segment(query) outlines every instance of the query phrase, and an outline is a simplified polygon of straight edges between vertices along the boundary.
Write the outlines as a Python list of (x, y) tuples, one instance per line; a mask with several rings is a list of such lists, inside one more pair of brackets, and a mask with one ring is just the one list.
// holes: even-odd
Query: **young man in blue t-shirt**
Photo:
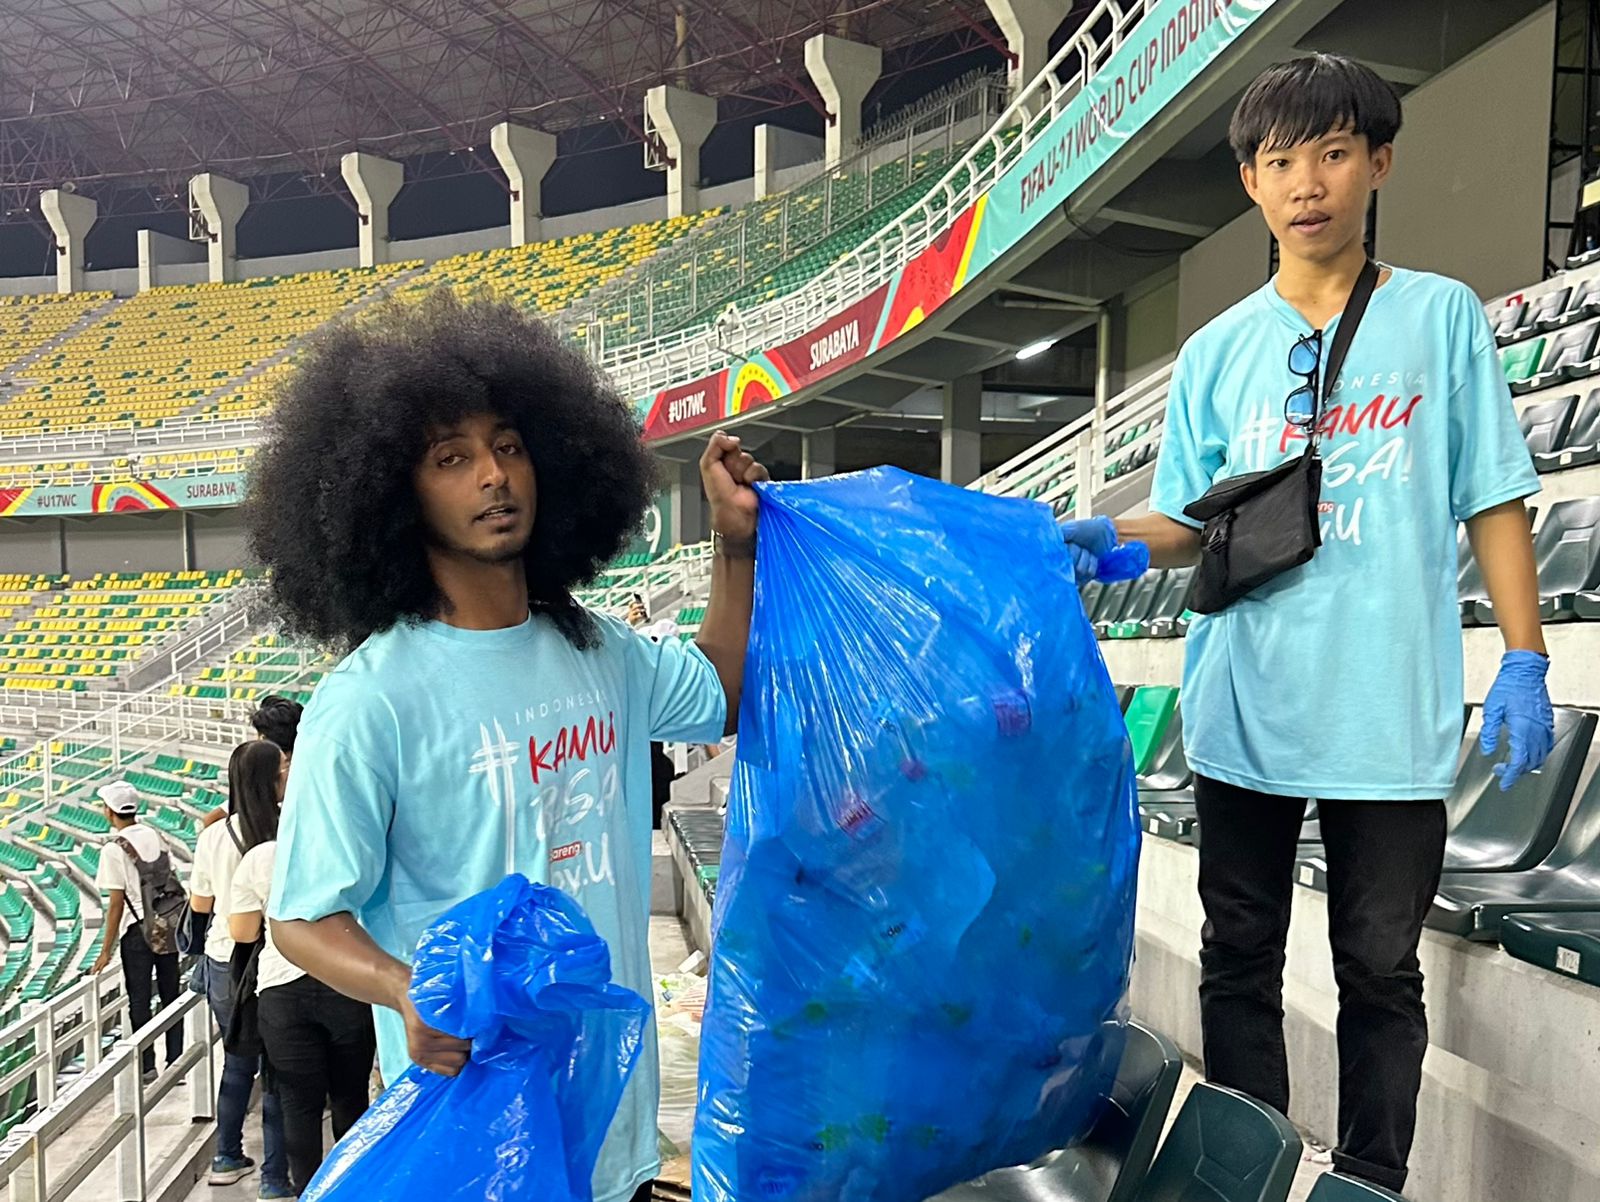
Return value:
[[(1289, 1086), (1282, 1020), (1282, 975), (1296, 849), (1307, 797), (1317, 799), (1326, 854), (1330, 936), (1340, 994), (1338, 1167), (1398, 1191), (1405, 1181), (1427, 1034), (1417, 947), (1441, 869), (1446, 823), (1442, 799), (1451, 789), (1463, 720), (1462, 645), (1456, 596), (1458, 522), (1465, 522), (1507, 649), (1485, 706), (1483, 751), (1510, 743), (1501, 786), (1538, 767), (1550, 750), (1553, 724), (1525, 497), (1539, 490), (1479, 300), (1459, 281), (1385, 266), (1318, 424), (1323, 461), (1321, 545), (1313, 559), (1189, 628), (1183, 698), (1185, 739), (1202, 831), (1199, 886), (1204, 911), (1200, 998), (1207, 1077), (1288, 1110)], [(1182, 511), (1219, 480), (1272, 467), (1302, 453), (1311, 416), (1291, 349), (1304, 339), (1324, 366), (1339, 317), (1367, 259), (1363, 236), (1370, 198), (1389, 172), (1401, 116), (1397, 95), (1368, 68), (1323, 54), (1273, 66), (1247, 89), (1229, 127), (1244, 185), (1280, 245), (1280, 271), (1270, 282), (1199, 330), (1179, 352), (1147, 517), (1065, 523), (1082, 576), (1119, 540), (1146, 542), (1156, 567), (1193, 565), (1200, 556), (1200, 530)]]
[[(653, 640), (579, 604), (573, 593), (623, 549), (654, 498), (655, 468), (634, 412), (581, 353), (523, 310), (486, 300), (458, 301), (444, 293), (338, 327), (305, 355), (275, 404), (272, 433), (255, 460), (248, 521), (256, 556), (271, 568), (274, 602), (289, 630), (349, 652), (320, 683), (298, 729), (268, 906), (275, 947), (319, 982), (374, 1005), (382, 1075), (392, 1083), (411, 1065), (453, 1076), (465, 1065), (470, 1045), (427, 1027), (408, 998), (411, 956), (420, 934), (446, 911), (514, 870), (562, 889), (580, 902), (609, 947), (614, 980), (650, 999), (651, 741), (717, 742), (734, 727), (752, 607), (757, 493), (766, 472), (733, 436), (715, 434), (700, 462), (714, 536), (709, 605), (695, 641)], [(652, 1028), (602, 1149), (593, 1180), (595, 1202), (622, 1202), (646, 1194), (659, 1165), (656, 1120), (659, 1080)]]

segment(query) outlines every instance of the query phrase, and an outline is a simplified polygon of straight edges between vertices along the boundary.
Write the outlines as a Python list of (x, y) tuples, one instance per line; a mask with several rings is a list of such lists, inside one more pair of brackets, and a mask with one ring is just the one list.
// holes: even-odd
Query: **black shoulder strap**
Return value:
[(1372, 259), (1368, 258), (1351, 292), (1338, 324), (1324, 371), (1321, 400), (1311, 433), (1311, 440), (1313, 447), (1320, 439), (1319, 427), (1321, 414), (1331, 396), (1344, 360), (1378, 281), (1379, 267)]
[(223, 824), (234, 844), (242, 857), (247, 851), (240, 837), (233, 827), (233, 815), (228, 815), (223, 820)]

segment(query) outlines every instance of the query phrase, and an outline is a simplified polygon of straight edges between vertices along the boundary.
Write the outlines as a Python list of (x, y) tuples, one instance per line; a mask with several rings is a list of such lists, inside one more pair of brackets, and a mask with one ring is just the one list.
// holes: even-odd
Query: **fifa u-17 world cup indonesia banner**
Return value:
[(70, 486), (0, 487), (0, 517), (83, 515), (226, 507), (241, 504), (245, 494), (245, 475), (238, 473), (215, 472), (178, 476), (149, 481), (117, 480)]
[(800, 337), (745, 359), (741, 364), (643, 398), (639, 403), (647, 438), (658, 441), (723, 422), (779, 400), (860, 361), (911, 331), (1061, 205), (1264, 13), (1283, 0), (1158, 0), (1089, 82), (1000, 178), (888, 282)]

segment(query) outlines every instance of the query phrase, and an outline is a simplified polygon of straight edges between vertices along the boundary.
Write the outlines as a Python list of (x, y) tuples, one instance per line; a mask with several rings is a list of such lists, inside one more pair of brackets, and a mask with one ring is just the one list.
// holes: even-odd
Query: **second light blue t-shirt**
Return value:
[[(674, 639), (653, 642), (598, 614), (602, 642), (579, 652), (542, 616), (500, 631), (469, 631), (434, 622), (398, 626), (369, 638), (320, 683), (301, 721), (282, 819), (270, 908), (274, 919), (314, 919), (350, 911), (385, 951), (409, 963), (421, 931), (456, 903), (498, 882), (511, 869), (562, 889), (579, 901), (610, 948), (614, 980), (650, 1001), (653, 991), (647, 943), (651, 864), (651, 741), (717, 742), (723, 735), (727, 705), (717, 673), (697, 647)], [(594, 1178), (596, 1202), (623, 1200), (657, 1173), (658, 1064), (653, 1025), (602, 1152)], [(403, 1025), (397, 1013), (379, 1007), (376, 1018), (382, 1075), (391, 1083), (410, 1065)]]
[[(1371, 298), (1322, 419), (1322, 546), (1308, 564), (1284, 574), (1218, 614), (1197, 618), (1188, 631), (1183, 696), (1185, 751), (1196, 773), (1272, 794), (1333, 799), (1423, 800), (1444, 797), (1452, 786), (1463, 723), (1462, 645), (1457, 597), (1457, 523), (1498, 504), (1536, 493), (1538, 486), (1482, 306), (1465, 284), (1432, 274), (1396, 269)], [(1195, 527), (1182, 511), (1218, 480), (1270, 468), (1304, 451), (1303, 437), (1284, 420), (1284, 398), (1302, 382), (1287, 368), (1290, 348), (1311, 326), (1269, 283), (1198, 331), (1182, 348), (1175, 368), (1150, 505), (1153, 510)], [(1338, 324), (1337, 317), (1322, 334), (1324, 363)]]

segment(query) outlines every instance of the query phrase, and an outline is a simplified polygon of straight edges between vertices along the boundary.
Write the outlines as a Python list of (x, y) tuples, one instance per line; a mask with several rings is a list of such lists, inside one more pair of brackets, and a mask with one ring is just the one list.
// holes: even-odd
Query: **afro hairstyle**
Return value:
[(582, 352), (525, 310), (487, 296), (461, 297), (441, 287), (414, 304), (393, 302), (336, 324), (316, 339), (276, 395), (251, 471), (244, 511), (250, 550), (271, 573), (269, 594), (286, 633), (338, 651), (349, 651), (375, 632), (440, 616), (448, 605), (429, 569), (422, 512), (412, 477), (434, 431), (485, 412), (505, 420), (521, 434), (537, 476), (538, 512), (524, 558), (532, 610), (547, 615), (570, 643), (581, 650), (596, 644), (599, 627), (572, 595), (618, 553), (641, 524), (658, 482), (637, 415)]

